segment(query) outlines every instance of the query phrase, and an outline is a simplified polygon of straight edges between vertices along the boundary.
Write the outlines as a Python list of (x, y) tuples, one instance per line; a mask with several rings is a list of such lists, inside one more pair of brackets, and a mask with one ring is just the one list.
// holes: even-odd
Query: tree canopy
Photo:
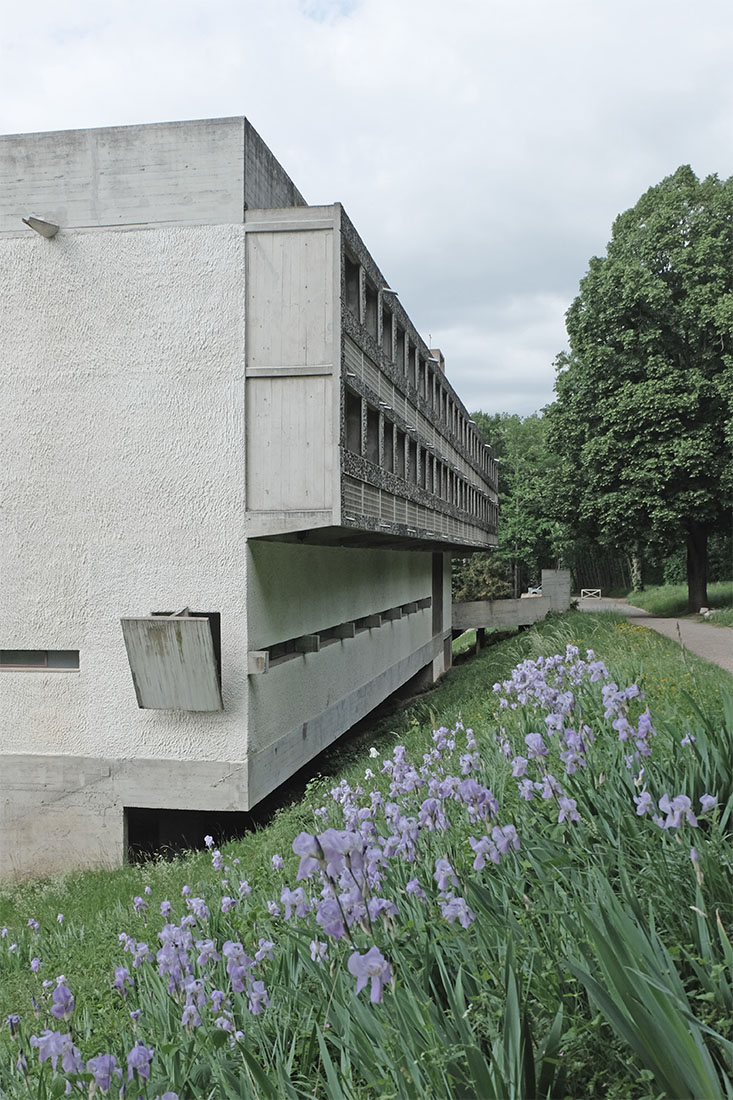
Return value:
[(497, 551), (456, 560), (454, 566), (454, 598), (460, 600), (501, 598), (519, 594), (527, 585), (540, 583), (542, 568), (548, 566), (557, 558), (556, 543), (558, 525), (547, 515), (548, 480), (559, 459), (548, 452), (544, 419), (538, 413), (523, 418), (516, 414), (473, 412), (472, 417), (490, 445), (499, 463), (499, 546)]
[(558, 518), (575, 521), (577, 530), (629, 551), (646, 546), (669, 547), (686, 540), (690, 606), (694, 611), (706, 602), (707, 534), (730, 523), (733, 463), (733, 178), (721, 182), (715, 174), (701, 181), (685, 165), (644, 194), (634, 207), (616, 218), (605, 257), (594, 257), (566, 317), (571, 354), (559, 356), (555, 403), (547, 410), (550, 444), (562, 459)]

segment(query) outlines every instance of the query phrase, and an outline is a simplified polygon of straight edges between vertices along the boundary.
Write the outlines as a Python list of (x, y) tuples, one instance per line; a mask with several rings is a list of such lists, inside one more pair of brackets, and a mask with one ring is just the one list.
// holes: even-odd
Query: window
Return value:
[(369, 334), (376, 340), (378, 335), (378, 296), (376, 288), (369, 280), (365, 280), (365, 303), (366, 307), (365, 318), (365, 326)]
[(384, 456), (383, 463), (384, 468), (389, 472), (394, 472), (394, 425), (389, 420), (384, 420), (383, 429), (384, 433), (383, 440), (383, 452)]
[(411, 385), (416, 388), (417, 386), (417, 376), (418, 352), (416, 347), (412, 346), (409, 351), (408, 370), (408, 380)]
[(353, 261), (345, 254), (344, 260), (345, 296), (346, 304), (357, 320), (360, 320), (360, 279), (359, 264)]
[(361, 398), (347, 389), (345, 399), (345, 422), (346, 448), (356, 454), (361, 454), (361, 429), (362, 425), (361, 414)]
[(26, 669), (58, 671), (79, 670), (79, 650), (71, 650), (52, 651), (46, 650), (0, 650), (0, 669)]
[(366, 456), (369, 461), (375, 464), (379, 464), (379, 413), (371, 407), (367, 406)]
[(407, 457), (408, 461), (406, 477), (408, 481), (416, 482), (417, 478), (417, 443), (411, 439), (408, 444), (408, 452)]
[(383, 352), (388, 359), (392, 360), (392, 337), (393, 333), (392, 314), (390, 310), (386, 308), (383, 303), (382, 310), (382, 348)]
[(396, 441), (395, 464), (395, 474), (404, 478), (405, 474), (405, 452), (406, 438), (405, 433), (397, 429)]
[(403, 375), (405, 371), (405, 332), (400, 326), (396, 326), (395, 351), (395, 360), (398, 371)]

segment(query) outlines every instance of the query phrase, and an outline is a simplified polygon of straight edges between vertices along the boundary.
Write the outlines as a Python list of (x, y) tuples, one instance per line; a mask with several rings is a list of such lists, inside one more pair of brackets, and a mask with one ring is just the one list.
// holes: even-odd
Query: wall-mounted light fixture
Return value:
[(55, 224), (32, 216), (21, 220), (30, 228), (40, 235), (46, 238), (53, 238), (58, 232), (60, 227)]

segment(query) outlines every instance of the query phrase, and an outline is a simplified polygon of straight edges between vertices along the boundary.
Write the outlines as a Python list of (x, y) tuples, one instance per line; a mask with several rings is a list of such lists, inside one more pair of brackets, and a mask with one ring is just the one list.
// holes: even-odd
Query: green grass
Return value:
[(714, 616), (707, 620), (704, 620), (714, 626), (727, 627), (733, 627), (733, 608), (722, 608), (724, 609), (717, 610)]
[[(319, 969), (293, 947), (277, 955), (269, 978), (273, 1008), (249, 1025), (247, 1066), (216, 1069), (231, 1076), (189, 1096), (321, 1096), (326, 1100), (424, 1095), (596, 1097), (613, 1100), (667, 1096), (681, 1066), (687, 1075), (684, 1095), (713, 1096), (708, 1028), (733, 1037), (733, 961), (714, 921), (716, 911), (729, 934), (733, 925), (733, 895), (729, 839), (706, 825), (698, 831), (705, 884), (695, 882), (688, 846), (634, 815), (631, 776), (616, 764), (625, 750), (612, 734), (596, 766), (577, 774), (582, 823), (568, 831), (552, 822), (552, 802), (522, 802), (495, 740), (503, 728), (516, 745), (545, 723), (528, 708), (500, 711), (493, 688), (522, 661), (564, 652), (568, 644), (596, 651), (620, 686), (636, 681), (652, 712), (658, 733), (648, 774), (654, 794), (715, 791), (732, 812), (733, 719), (724, 712), (733, 676), (680, 650), (680, 646), (619, 616), (573, 612), (547, 620), (448, 672), (439, 686), (332, 748), (320, 761), (322, 774), (266, 827), (223, 848), (229, 871), (216, 873), (205, 851), (174, 860), (5, 886), (0, 891), (0, 986), (0, 1020), (17, 1011), (38, 1031), (29, 1009), (30, 995), (40, 996), (40, 980), (65, 974), (77, 1000), (73, 1029), (85, 1056), (118, 1046), (130, 1028), (125, 1001), (108, 993), (115, 966), (131, 964), (116, 940), (122, 930), (158, 948), (160, 899), (170, 899), (180, 912), (182, 887), (213, 900), (225, 872), (231, 893), (242, 878), (254, 888), (244, 916), (212, 916), (212, 932), (247, 943), (252, 934), (283, 937), (266, 912), (266, 899), (279, 897), (284, 876), (271, 867), (275, 852), (285, 857), (287, 880), (295, 885), (292, 840), (300, 831), (318, 831), (313, 814), (337, 783), (364, 784), (372, 747), (385, 759), (399, 743), (416, 762), (432, 747), (432, 730), (461, 721), (475, 732), (482, 760), (482, 778), (499, 800), (503, 821), (515, 821), (524, 841), (515, 861), (465, 879), (466, 898), (478, 917), (468, 934), (435, 916), (426, 922), (417, 903), (395, 930), (392, 948), (399, 981), (376, 1012), (342, 968)], [(176, 1058), (195, 1057), (198, 1032), (185, 1037), (167, 995), (137, 971), (136, 997), (150, 996), (144, 1041), (160, 1045), (159, 1061), (176, 1081)], [(429, 886), (435, 857), (446, 852), (455, 863), (481, 825), (471, 824), (453, 840), (431, 831), (420, 881)], [(0, 1035), (0, 1097), (42, 1097), (34, 1077), (29, 1091), (3, 1093), (4, 1073), (17, 1054), (5, 1028)], [(603, 718), (589, 691), (584, 719), (600, 729)], [(150, 911), (138, 917), (131, 906), (135, 894), (149, 899)], [(38, 975), (30, 973), (29, 961), (37, 953), (44, 962)], [(290, 1070), (306, 1091), (287, 1092)], [(688, 731), (697, 737), (695, 750), (679, 747)], [(166, 1083), (151, 1083), (146, 1099), (165, 1091)], [(714, 1057), (732, 1069), (721, 1045)], [(41, 925), (38, 935), (27, 927), (30, 916)]]
[(453, 641), (452, 647), (453, 657), (459, 657), (469, 652), (475, 648), (476, 640), (476, 630), (467, 630)]
[[(657, 587), (651, 587), (641, 591), (632, 591), (627, 594), (628, 602), (649, 612), (654, 615), (662, 617), (674, 617), (687, 614), (688, 592), (686, 585), (665, 585)], [(726, 608), (733, 607), (733, 581), (712, 583), (708, 585), (708, 595), (711, 608)]]

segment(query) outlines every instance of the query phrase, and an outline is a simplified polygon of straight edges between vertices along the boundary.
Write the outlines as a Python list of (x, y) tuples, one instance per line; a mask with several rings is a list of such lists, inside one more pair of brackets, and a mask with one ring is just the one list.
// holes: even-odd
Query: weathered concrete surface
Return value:
[(570, 574), (568, 570), (542, 570), (543, 595), (529, 598), (482, 601), (458, 602), (453, 604), (452, 621), (454, 630), (513, 627), (531, 625), (544, 619), (550, 611), (566, 611), (570, 605)]
[(655, 631), (681, 644), (692, 653), (724, 669), (733, 676), (733, 629), (692, 622), (686, 619), (656, 617), (644, 610), (628, 603), (603, 598), (579, 600), (578, 605), (580, 610), (587, 612), (609, 611), (624, 615), (628, 619)]
[(63, 233), (71, 229), (145, 224), (211, 222), (243, 223), (246, 208), (302, 206), (306, 203), (287, 174), (245, 117), (216, 119), (4, 136), (0, 137), (0, 232), (27, 237), (28, 231), (20, 219), (32, 215), (57, 223)]

